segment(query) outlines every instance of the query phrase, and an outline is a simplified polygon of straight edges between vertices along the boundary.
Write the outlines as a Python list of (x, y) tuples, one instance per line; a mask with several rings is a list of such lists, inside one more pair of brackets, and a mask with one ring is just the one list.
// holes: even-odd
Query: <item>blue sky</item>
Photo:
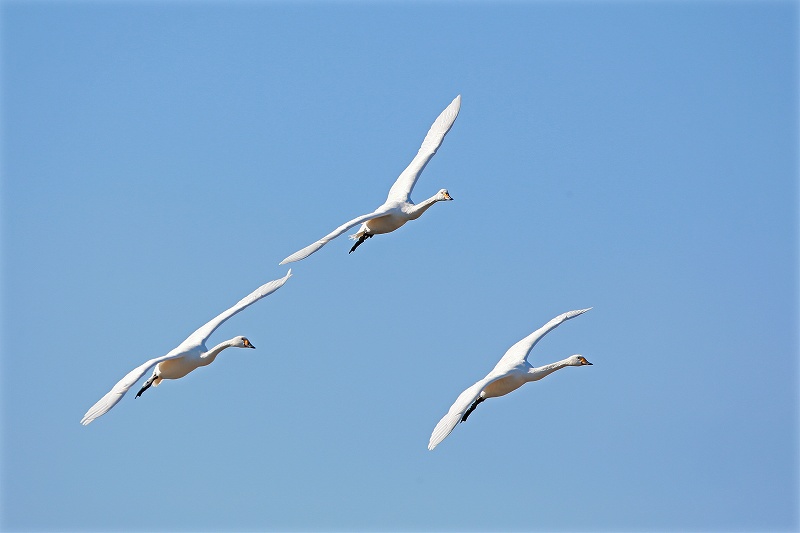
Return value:
[[(487, 531), (797, 530), (798, 512), (798, 12), (797, 2), (418, 2), (414, 3), (150, 2), (3, 2), (2, 12), (2, 521), (4, 530), (277, 531)], [(196, 328), (260, 285), (286, 273), (278, 261), (349, 219), (376, 208), (415, 153), (434, 118), (459, 93), (463, 99), (460, 116), (413, 191), (417, 202), (446, 187), (456, 201), (435, 205), (419, 219), (348, 254), (350, 242), (342, 236), (299, 264), (285, 287), (224, 324), (210, 342), (246, 334), (259, 349), (225, 351), (213, 365), (121, 403), (87, 428), (78, 424), (83, 413), (130, 369), (173, 348)], [(595, 309), (549, 333), (530, 356), (536, 366), (582, 352), (594, 366), (567, 369), (483, 405), (432, 453), (426, 449), (430, 432), (461, 391), (489, 372), (508, 347), (561, 312), (591, 306)]]

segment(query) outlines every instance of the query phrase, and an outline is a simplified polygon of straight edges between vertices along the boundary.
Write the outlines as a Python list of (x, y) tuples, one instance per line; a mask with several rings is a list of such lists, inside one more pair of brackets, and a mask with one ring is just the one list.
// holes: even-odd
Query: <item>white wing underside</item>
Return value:
[(291, 268), (284, 277), (264, 284), (231, 307), (198, 329), (177, 347), (166, 355), (149, 360), (131, 371), (124, 377), (106, 394), (88, 410), (81, 421), (81, 425), (86, 425), (107, 412), (118, 403), (131, 387), (159, 362), (183, 356), (188, 349), (195, 346), (204, 345), (209, 336), (223, 323), (231, 317), (266, 296), (274, 292), (284, 284), (291, 275)]
[(188, 337), (179, 347), (180, 348), (186, 345), (195, 346), (204, 344), (213, 332), (222, 324), (230, 318), (265, 297), (271, 294), (283, 286), (292, 274), (290, 269), (284, 277), (268, 282), (253, 291), (234, 305), (211, 320), (199, 328)]
[(81, 425), (87, 425), (97, 418), (103, 415), (116, 405), (134, 384), (147, 372), (160, 362), (170, 359), (181, 357), (181, 353), (172, 354), (172, 353), (160, 357), (154, 358), (137, 367), (131, 371), (124, 377), (106, 394), (87, 411), (81, 421)]
[(495, 367), (494, 371), (512, 368), (517, 366), (527, 361), (529, 355), (535, 345), (548, 333), (565, 321), (580, 315), (591, 309), (591, 308), (570, 311), (557, 316), (529, 335), (516, 343), (510, 348), (507, 351)]
[(451, 128), (459, 113), (461, 102), (460, 94), (451, 103), (437, 118), (424, 139), (417, 154), (409, 165), (400, 175), (389, 191), (387, 201), (397, 201), (406, 202), (410, 201), (410, 196), (416, 182), (427, 164), (439, 148), (445, 136)]
[(478, 397), (483, 389), (489, 384), (497, 378), (491, 373), (462, 392), (450, 408), (447, 414), (438, 422), (433, 431), (429, 440), (428, 449), (432, 450), (449, 435), (460, 421), (465, 412)]
[(355, 226), (388, 213), (390, 209), (384, 205), (369, 214), (362, 215), (347, 222), (338, 227), (333, 231), (319, 240), (292, 254), (280, 262), (280, 265), (301, 260), (309, 256), (321, 248), (330, 241), (344, 233), (351, 228)]

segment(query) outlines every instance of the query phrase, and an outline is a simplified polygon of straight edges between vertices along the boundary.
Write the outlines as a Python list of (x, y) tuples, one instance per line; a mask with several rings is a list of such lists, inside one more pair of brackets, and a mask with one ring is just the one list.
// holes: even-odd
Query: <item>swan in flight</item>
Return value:
[(446, 189), (442, 189), (434, 196), (418, 204), (414, 204), (409, 197), (413, 188), (424, 168), (434, 155), (453, 124), (460, 110), (461, 98), (459, 94), (442, 113), (438, 116), (425, 137), (417, 154), (409, 165), (400, 175), (390, 190), (386, 202), (372, 212), (355, 218), (343, 224), (319, 240), (285, 258), (280, 265), (304, 259), (318, 250), (327, 243), (360, 223), (359, 231), (349, 237), (356, 241), (350, 250), (350, 254), (367, 239), (379, 234), (392, 232), (411, 220), (417, 219), (435, 202), (453, 200)]
[(555, 371), (568, 366), (592, 365), (581, 355), (573, 355), (560, 361), (540, 367), (533, 367), (526, 359), (535, 345), (542, 337), (565, 321), (582, 314), (592, 308), (588, 308), (564, 313), (554, 318), (542, 327), (513, 345), (504, 355), (491, 372), (485, 377), (461, 393), (448, 412), (435, 427), (429, 440), (428, 449), (432, 450), (449, 435), (459, 422), (465, 422), (474, 409), (486, 399), (505, 395), (517, 389), (528, 382), (540, 380)]
[(291, 275), (291, 268), (284, 277), (264, 284), (231, 307), (198, 329), (168, 354), (151, 359), (131, 371), (116, 384), (113, 388), (88, 410), (81, 421), (81, 425), (87, 425), (107, 412), (118, 403), (126, 393), (148, 370), (155, 367), (151, 376), (137, 394), (137, 398), (152, 385), (157, 387), (163, 379), (177, 379), (183, 377), (197, 368), (211, 364), (222, 350), (230, 347), (245, 348), (255, 348), (247, 338), (239, 336), (223, 342), (209, 350), (205, 344), (212, 333), (223, 323), (231, 317), (283, 286)]

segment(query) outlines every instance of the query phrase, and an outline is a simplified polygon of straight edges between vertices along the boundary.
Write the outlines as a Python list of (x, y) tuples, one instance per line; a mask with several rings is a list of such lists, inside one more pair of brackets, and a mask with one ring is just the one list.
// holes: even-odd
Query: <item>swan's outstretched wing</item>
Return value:
[(106, 394), (89, 409), (81, 420), (81, 425), (87, 425), (97, 418), (103, 415), (116, 405), (132, 386), (147, 372), (160, 362), (170, 359), (181, 357), (183, 354), (174, 350), (166, 355), (151, 359), (131, 371), (124, 377)]
[(211, 320), (191, 334), (178, 348), (188, 345), (194, 346), (205, 343), (212, 333), (223, 323), (231, 317), (263, 298), (271, 294), (283, 286), (292, 274), (290, 269), (285, 276), (279, 279), (271, 281), (261, 286), (242, 299), (237, 303)]
[(319, 240), (304, 248), (292, 254), (280, 262), (280, 265), (301, 260), (312, 254), (333, 239), (344, 233), (349, 229), (357, 225), (377, 217), (384, 215), (388, 212), (388, 208), (382, 206), (371, 213), (360, 216), (349, 221), (338, 227), (333, 231)]
[(452, 126), (459, 112), (462, 98), (459, 94), (451, 103), (437, 118), (424, 139), (418, 152), (410, 164), (400, 175), (389, 191), (387, 201), (408, 201), (414, 186), (422, 171), (438, 149), (446, 135)]
[(483, 389), (498, 377), (491, 373), (462, 392), (450, 408), (447, 414), (438, 422), (433, 431), (429, 440), (428, 449), (432, 450), (452, 432), (455, 427), (461, 420), (465, 412), (478, 397)]
[(266, 283), (241, 300), (236, 304), (210, 321), (190, 335), (183, 343), (166, 355), (151, 359), (131, 371), (116, 384), (112, 389), (90, 408), (81, 420), (81, 425), (87, 425), (113, 408), (136, 382), (147, 372), (157, 364), (163, 361), (180, 357), (185, 354), (187, 345), (194, 346), (203, 344), (215, 329), (229, 318), (264, 297), (272, 293), (282, 286), (291, 275), (291, 270), (282, 278)]
[(565, 321), (580, 315), (591, 309), (591, 308), (570, 311), (559, 315), (551, 320), (531, 334), (521, 340), (508, 349), (496, 366), (495, 369), (514, 367), (527, 360), (528, 356), (535, 345), (542, 337)]

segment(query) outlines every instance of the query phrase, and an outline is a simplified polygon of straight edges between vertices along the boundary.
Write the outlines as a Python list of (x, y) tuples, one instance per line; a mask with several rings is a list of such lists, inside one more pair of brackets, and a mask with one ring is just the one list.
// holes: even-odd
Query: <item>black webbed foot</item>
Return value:
[(461, 422), (465, 422), (470, 414), (474, 411), (478, 404), (486, 400), (482, 397), (478, 397), (464, 414), (461, 419)]
[(352, 247), (348, 253), (349, 254), (356, 250), (356, 248), (362, 244), (366, 239), (373, 237), (373, 235), (371, 234), (366, 233), (362, 235), (361, 235), (356, 242)]
[(147, 380), (143, 386), (138, 392), (135, 397), (136, 398), (137, 398), (143, 394), (152, 384), (156, 377), (154, 374), (153, 376)]

